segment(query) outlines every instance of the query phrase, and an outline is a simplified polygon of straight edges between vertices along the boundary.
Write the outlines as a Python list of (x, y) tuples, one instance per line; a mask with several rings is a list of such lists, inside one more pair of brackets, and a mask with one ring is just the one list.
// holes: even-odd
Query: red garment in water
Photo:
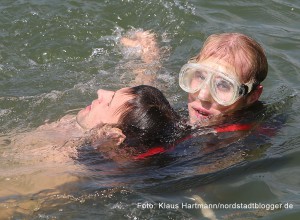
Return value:
[[(175, 145), (183, 141), (190, 139), (193, 136), (191, 135), (181, 139), (171, 146), (167, 148), (167, 149), (162, 146), (153, 147), (144, 153), (138, 155), (133, 158), (137, 160), (141, 159), (144, 159), (148, 157), (166, 152), (171, 150), (174, 149)], [(255, 123), (249, 124), (235, 124), (223, 126), (215, 128), (214, 129), (215, 132), (218, 133), (230, 132), (243, 131), (250, 131), (255, 125)]]

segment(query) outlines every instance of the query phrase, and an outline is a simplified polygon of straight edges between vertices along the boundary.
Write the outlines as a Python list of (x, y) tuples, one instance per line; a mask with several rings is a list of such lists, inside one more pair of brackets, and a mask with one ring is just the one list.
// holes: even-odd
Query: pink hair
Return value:
[(226, 62), (234, 66), (235, 66), (236, 72), (241, 75), (241, 80), (245, 83), (253, 79), (258, 83), (262, 82), (266, 78), (268, 70), (268, 66), (267, 59), (264, 52), (263, 48), (256, 41), (249, 37), (243, 34), (239, 33), (224, 33), (220, 34), (215, 34), (208, 37), (204, 44), (202, 49), (196, 58), (197, 61), (202, 61), (211, 58), (218, 59)]

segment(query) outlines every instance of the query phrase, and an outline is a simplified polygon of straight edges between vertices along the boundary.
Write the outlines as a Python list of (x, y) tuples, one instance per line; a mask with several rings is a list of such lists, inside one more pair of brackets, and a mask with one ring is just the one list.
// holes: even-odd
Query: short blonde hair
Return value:
[(268, 64), (266, 56), (264, 51), (260, 44), (250, 37), (240, 33), (223, 33), (221, 34), (214, 34), (208, 37), (204, 43), (203, 47), (200, 52), (196, 57), (197, 62), (205, 60), (209, 58), (219, 59), (224, 61), (234, 66), (238, 74), (241, 74), (242, 83), (250, 82), (248, 81), (253, 80), (258, 84), (262, 82), (266, 78), (268, 70)]

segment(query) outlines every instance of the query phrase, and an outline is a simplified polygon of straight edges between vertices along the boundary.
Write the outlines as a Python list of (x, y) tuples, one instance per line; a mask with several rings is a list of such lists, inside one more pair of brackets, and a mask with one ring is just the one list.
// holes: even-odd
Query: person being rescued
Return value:
[(77, 114), (77, 121), (80, 126), (85, 129), (91, 129), (90, 135), (85, 139), (85, 143), (90, 143), (96, 149), (108, 157), (116, 161), (139, 159), (163, 152), (168, 150), (176, 140), (180, 125), (180, 118), (161, 91), (151, 86), (145, 85), (140, 86), (124, 88), (116, 91), (98, 90), (98, 98), (92, 102), (92, 104), (88, 106)]

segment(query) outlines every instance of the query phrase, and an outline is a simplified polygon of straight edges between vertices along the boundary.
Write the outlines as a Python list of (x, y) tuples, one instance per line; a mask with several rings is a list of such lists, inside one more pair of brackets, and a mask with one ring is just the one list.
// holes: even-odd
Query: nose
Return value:
[(99, 102), (107, 103), (111, 103), (110, 102), (115, 92), (114, 91), (99, 89), (97, 92)]
[(199, 91), (197, 98), (202, 101), (211, 101), (212, 99), (211, 93), (210, 90), (208, 83), (204, 83), (204, 85), (202, 87)]

